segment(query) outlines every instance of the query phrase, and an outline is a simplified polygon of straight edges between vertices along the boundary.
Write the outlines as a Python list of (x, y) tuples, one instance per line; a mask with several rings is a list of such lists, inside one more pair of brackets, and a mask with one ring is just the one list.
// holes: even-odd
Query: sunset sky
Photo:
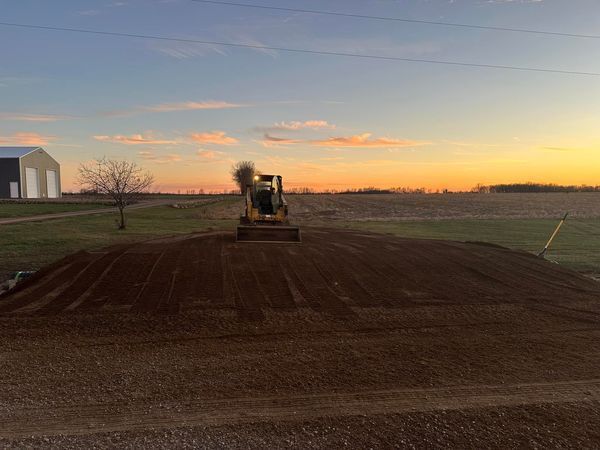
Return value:
[[(74, 183), (78, 163), (98, 157), (133, 159), (156, 174), (155, 190), (172, 191), (192, 189), (221, 190), (233, 187), (228, 171), (234, 160), (253, 160), (262, 172), (282, 174), (287, 186), (338, 189), (363, 186), (468, 189), (476, 184), (528, 181), (600, 185), (600, 76), (507, 70), (309, 54), (0, 26), (0, 145), (41, 145), (63, 165), (63, 190), (79, 189)], [(346, 53), (600, 73), (600, 39), (498, 31), (245, 8), (181, 0), (22, 0), (2, 3), (0, 21), (5, 22)], [(333, 0), (238, 0), (246, 3), (380, 16), (593, 35), (600, 35), (600, 2), (596, 0)]]

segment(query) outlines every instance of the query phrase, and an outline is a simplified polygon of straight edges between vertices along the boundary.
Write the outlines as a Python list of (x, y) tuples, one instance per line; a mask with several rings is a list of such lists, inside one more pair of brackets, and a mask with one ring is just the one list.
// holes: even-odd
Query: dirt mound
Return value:
[(236, 244), (232, 233), (197, 234), (75, 254), (46, 268), (0, 301), (0, 333), (2, 369), (0, 447), (141, 447), (148, 448), (393, 447), (597, 447), (600, 425), (600, 284), (528, 254), (480, 244), (408, 239), (348, 231), (303, 228), (303, 244)]
[(571, 302), (599, 299), (600, 285), (576, 273), (522, 252), (470, 243), (407, 239), (367, 233), (309, 228), (304, 230), (304, 242), (300, 244), (236, 244), (231, 233), (196, 234), (178, 238), (157, 240), (90, 253), (79, 252), (47, 268), (0, 301), (0, 315), (39, 315), (121, 311), (172, 314), (187, 310), (234, 309), (241, 318), (261, 321), (269, 310), (290, 311), (305, 307), (328, 316), (352, 316), (363, 308), (379, 307), (390, 308), (445, 304), (492, 304), (525, 302), (559, 308)]

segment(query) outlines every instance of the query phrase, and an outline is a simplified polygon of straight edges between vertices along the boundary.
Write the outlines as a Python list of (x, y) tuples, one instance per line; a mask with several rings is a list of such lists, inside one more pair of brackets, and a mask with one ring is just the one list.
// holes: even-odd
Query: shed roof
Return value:
[(0, 158), (19, 158), (28, 154), (40, 148), (41, 147), (4, 147), (0, 146)]

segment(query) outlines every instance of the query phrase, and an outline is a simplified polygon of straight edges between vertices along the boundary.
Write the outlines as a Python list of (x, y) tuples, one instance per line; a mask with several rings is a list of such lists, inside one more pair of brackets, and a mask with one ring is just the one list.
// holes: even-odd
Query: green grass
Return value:
[(5, 218), (23, 217), (48, 214), (66, 212), (90, 210), (109, 207), (111, 205), (94, 203), (0, 203), (0, 219)]
[(116, 226), (117, 213), (67, 218), (8, 225), (0, 225), (0, 275), (5, 275), (16, 270), (35, 270), (62, 257), (80, 250), (92, 250), (114, 244), (139, 241), (156, 237), (181, 234), (212, 229), (234, 229), (237, 221), (233, 220), (211, 220), (203, 218), (204, 208), (176, 209), (165, 205), (146, 209), (132, 210), (127, 213), (128, 226), (126, 230), (118, 230)]
[[(462, 241), (480, 241), (494, 243), (507, 247), (536, 253), (541, 251), (557, 224), (558, 220), (533, 219), (495, 220), (491, 219), (471, 220), (454, 220), (393, 222), (382, 222), (376, 221), (347, 223), (348, 228), (360, 229), (414, 238), (443, 239)], [(546, 258), (578, 271), (600, 273), (600, 219), (568, 219), (548, 251)]]

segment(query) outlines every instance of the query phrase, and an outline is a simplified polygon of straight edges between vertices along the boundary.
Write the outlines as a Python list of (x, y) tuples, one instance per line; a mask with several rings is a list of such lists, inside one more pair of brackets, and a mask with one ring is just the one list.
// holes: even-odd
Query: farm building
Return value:
[(61, 196), (60, 168), (59, 163), (40, 147), (0, 147), (0, 198), (57, 198)]

